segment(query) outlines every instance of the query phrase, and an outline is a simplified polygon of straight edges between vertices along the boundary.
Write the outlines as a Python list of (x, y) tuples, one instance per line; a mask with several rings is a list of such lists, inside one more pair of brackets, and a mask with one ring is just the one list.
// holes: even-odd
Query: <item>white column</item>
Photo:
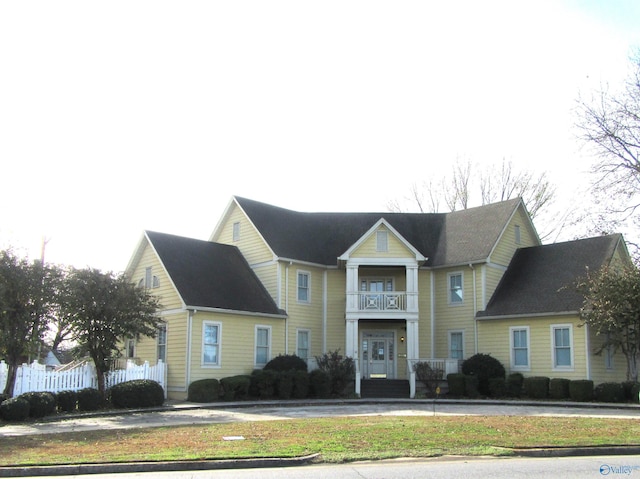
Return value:
[(358, 310), (358, 296), (357, 296), (359, 289), (358, 282), (359, 284), (358, 275), (358, 265), (350, 265), (348, 264), (346, 268), (346, 287), (347, 303), (346, 308), (347, 312), (353, 312)]
[(419, 335), (418, 320), (407, 320), (406, 322), (407, 332), (406, 336), (407, 344), (407, 359), (419, 359)]
[(418, 268), (417, 263), (416, 265), (406, 266), (406, 282), (407, 304), (407, 312), (418, 312)]
[(348, 319), (346, 322), (346, 351), (345, 355), (354, 359), (356, 363), (355, 390), (355, 395), (360, 395), (361, 389), (361, 383), (359, 361), (359, 349), (358, 345), (359, 341), (358, 324), (358, 319)]

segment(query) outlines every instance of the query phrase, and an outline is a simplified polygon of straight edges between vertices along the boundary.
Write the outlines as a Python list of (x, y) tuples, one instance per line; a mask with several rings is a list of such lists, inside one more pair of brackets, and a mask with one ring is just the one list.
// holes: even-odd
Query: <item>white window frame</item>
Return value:
[[(451, 272), (447, 274), (447, 298), (449, 306), (456, 306), (464, 304), (464, 271), (457, 271), (455, 272)], [(461, 285), (460, 283), (461, 301), (453, 301), (453, 293), (452, 295), (453, 290), (451, 286), (451, 279), (460, 275), (460, 279)]]
[[(614, 345), (610, 344), (604, 348), (604, 352), (605, 368), (608, 372), (614, 370), (614, 362), (615, 350)], [(610, 335), (608, 332), (606, 336), (607, 341), (609, 341)]]
[[(511, 370), (516, 371), (531, 371), (531, 360), (530, 356), (531, 350), (530, 343), (531, 345), (530, 326), (514, 326), (509, 328), (510, 359), (511, 365)], [(526, 331), (526, 341), (527, 365), (516, 365), (516, 350), (514, 338), (514, 332), (519, 331)]]
[[(166, 363), (167, 351), (167, 343), (168, 325), (165, 323), (158, 327), (156, 352), (157, 360), (161, 360)], [(161, 357), (160, 348), (163, 348), (164, 352), (164, 357)], [(161, 342), (162, 336), (162, 331), (164, 331), (164, 342)]]
[(384, 229), (380, 229), (376, 231), (376, 252), (389, 252), (388, 231)]
[(137, 346), (135, 338), (127, 338), (125, 345), (126, 349), (126, 358), (128, 359), (132, 359), (136, 358)]
[[(448, 341), (448, 350), (447, 354), (449, 359), (456, 359), (461, 360), (465, 358), (465, 330), (449, 330), (447, 335)], [(461, 333), (462, 345), (461, 358), (454, 358), (452, 354), (452, 335)]]
[[(254, 344), (254, 364), (256, 368), (262, 368), (269, 362), (271, 358), (272, 342), (272, 327), (264, 325), (255, 325)], [(268, 334), (267, 338), (268, 342), (267, 347), (266, 361), (263, 363), (258, 363), (258, 347), (264, 348), (264, 346), (258, 344), (258, 332), (261, 330), (267, 330)]]
[[(574, 351), (573, 328), (573, 324), (554, 324), (550, 326), (551, 340), (551, 350), (552, 370), (557, 371), (574, 371)], [(569, 329), (569, 351), (570, 365), (557, 365), (556, 360), (556, 350), (557, 348), (555, 340), (555, 331), (562, 329)]]
[[(304, 359), (307, 363), (311, 356), (311, 331), (308, 329), (297, 329), (296, 336), (296, 355)], [(307, 357), (300, 356), (299, 352), (300, 350), (300, 333), (306, 334), (307, 338)]]
[[(311, 272), (302, 270), (297, 270), (296, 279), (296, 298), (298, 303), (308, 304), (311, 303)], [(301, 292), (300, 279), (302, 276), (307, 278), (306, 293), (307, 299), (301, 299), (300, 290)]]
[(232, 226), (232, 239), (235, 243), (236, 242), (240, 240), (240, 222), (234, 222)]
[(521, 229), (520, 225), (515, 225), (514, 227), (515, 243), (516, 245), (520, 245), (521, 243)]
[[(215, 321), (205, 320), (202, 324), (201, 354), (201, 366), (204, 368), (221, 368), (222, 344), (222, 323)], [(205, 333), (207, 326), (217, 326), (217, 343), (214, 344), (217, 346), (217, 356), (215, 362), (206, 362), (205, 359)]]

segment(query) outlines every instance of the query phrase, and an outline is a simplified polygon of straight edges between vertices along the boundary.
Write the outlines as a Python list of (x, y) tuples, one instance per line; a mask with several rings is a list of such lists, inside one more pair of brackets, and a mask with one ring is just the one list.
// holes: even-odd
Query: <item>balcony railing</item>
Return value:
[(407, 296), (405, 292), (359, 292), (358, 307), (360, 311), (406, 311), (407, 307)]

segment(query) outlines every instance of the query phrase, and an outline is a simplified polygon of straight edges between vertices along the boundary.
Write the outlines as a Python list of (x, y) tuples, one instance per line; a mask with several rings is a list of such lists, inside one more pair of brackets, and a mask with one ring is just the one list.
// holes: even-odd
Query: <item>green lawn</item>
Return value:
[[(108, 430), (2, 438), (0, 445), (0, 465), (44, 465), (111, 462), (251, 458), (288, 458), (320, 453), (323, 460), (329, 462), (407, 457), (429, 457), (441, 455), (509, 455), (511, 448), (617, 445), (640, 445), (640, 420), (622, 419), (494, 416), (488, 417), (386, 417), (374, 416), (307, 419), (122, 430)], [(234, 441), (222, 440), (228, 436), (244, 436), (244, 440)]]

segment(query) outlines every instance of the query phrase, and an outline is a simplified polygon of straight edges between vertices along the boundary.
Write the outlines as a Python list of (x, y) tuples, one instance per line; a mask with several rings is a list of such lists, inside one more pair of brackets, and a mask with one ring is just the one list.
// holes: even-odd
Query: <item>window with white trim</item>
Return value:
[(553, 368), (562, 369), (569, 369), (573, 367), (572, 336), (572, 325), (554, 325), (551, 327), (552, 331), (553, 363)]
[(128, 338), (126, 342), (126, 357), (129, 358), (135, 358), (136, 356), (136, 342), (134, 338)]
[(515, 244), (519, 245), (520, 243), (521, 245), (521, 229), (520, 225), (515, 225), (514, 230), (515, 240)]
[(449, 336), (449, 359), (456, 359), (460, 360), (464, 359), (464, 331), (449, 331), (448, 338)]
[(510, 334), (511, 356), (511, 368), (514, 370), (530, 370), (530, 356), (529, 335), (530, 337), (529, 327), (510, 327)]
[(157, 335), (157, 359), (166, 362), (166, 356), (167, 334), (167, 327), (165, 323), (158, 328)]
[(202, 366), (220, 366), (221, 354), (220, 356), (221, 336), (221, 323), (209, 321), (204, 321), (203, 324), (202, 347)]
[(235, 222), (234, 224), (233, 222), (232, 233), (232, 239), (235, 243), (236, 242), (240, 240), (240, 222)]
[(463, 275), (460, 271), (456, 273), (448, 273), (448, 293), (449, 304), (462, 304), (463, 300)]
[[(614, 357), (615, 349), (612, 344), (608, 344), (605, 348), (604, 349), (605, 368), (608, 370), (614, 370)], [(607, 333), (606, 338), (607, 344), (610, 340), (610, 335), (611, 334)]]
[(271, 353), (271, 327), (267, 326), (256, 326), (255, 339), (255, 366), (265, 366), (270, 359)]
[(297, 332), (297, 342), (296, 355), (306, 361), (310, 358), (310, 330), (305, 330), (299, 329)]
[(378, 230), (376, 233), (376, 251), (379, 252), (387, 252), (388, 250), (388, 232), (385, 230)]
[(298, 302), (310, 303), (310, 273), (301, 271), (297, 271), (297, 298)]

